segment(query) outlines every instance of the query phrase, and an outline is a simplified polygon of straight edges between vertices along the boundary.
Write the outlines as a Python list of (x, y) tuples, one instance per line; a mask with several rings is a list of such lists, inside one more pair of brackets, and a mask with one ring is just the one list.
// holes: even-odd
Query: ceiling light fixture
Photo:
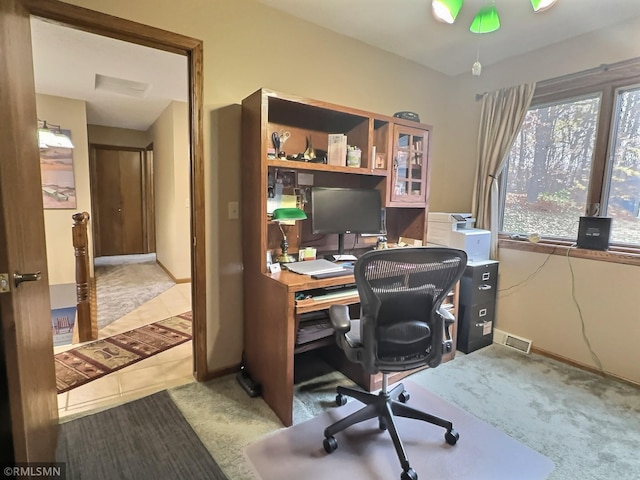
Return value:
[(432, 6), (433, 14), (436, 19), (444, 23), (453, 24), (463, 4), (463, 0), (432, 0)]
[(500, 27), (500, 20), (497, 8), (493, 5), (489, 5), (481, 8), (476, 15), (470, 27), (471, 32), (480, 34), (489, 33), (498, 30)]
[(558, 0), (531, 0), (531, 2), (534, 12), (541, 12), (546, 10), (552, 7), (557, 1)]

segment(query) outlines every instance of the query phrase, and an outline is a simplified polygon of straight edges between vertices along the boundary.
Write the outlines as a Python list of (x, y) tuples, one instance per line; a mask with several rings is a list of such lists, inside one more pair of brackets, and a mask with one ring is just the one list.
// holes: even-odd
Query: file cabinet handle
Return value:
[(479, 286), (478, 285), (478, 289), (484, 291), (493, 289), (492, 288), (492, 286), (487, 284), (483, 284)]

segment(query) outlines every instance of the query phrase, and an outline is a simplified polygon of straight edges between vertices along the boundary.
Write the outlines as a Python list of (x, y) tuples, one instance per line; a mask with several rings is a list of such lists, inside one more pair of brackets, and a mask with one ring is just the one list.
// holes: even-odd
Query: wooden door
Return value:
[[(0, 272), (9, 274), (10, 292), (0, 294), (0, 316), (2, 349), (6, 381), (0, 384), (3, 405), (9, 404), (10, 428), (3, 427), (3, 436), (9, 431), (13, 452), (8, 454), (16, 462), (54, 461), (56, 447), (58, 417), (46, 253), (43, 207), (41, 189), (38, 145), (36, 139), (37, 120), (31, 48), (30, 17), (19, 0), (1, 0), (0, 5), (0, 123), (3, 139), (0, 143)], [(14, 273), (31, 273), (40, 271), (42, 275), (41, 281), (25, 282), (16, 287), (13, 281)]]
[(146, 222), (144, 194), (146, 190), (144, 183), (144, 152), (140, 149), (125, 149), (93, 146), (91, 158), (91, 178), (95, 236), (95, 256), (120, 255), (147, 253), (146, 244)]

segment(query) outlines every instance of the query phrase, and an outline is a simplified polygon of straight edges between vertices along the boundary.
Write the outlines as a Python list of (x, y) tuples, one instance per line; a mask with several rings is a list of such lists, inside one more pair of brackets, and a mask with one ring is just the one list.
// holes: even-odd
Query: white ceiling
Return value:
[[(118, 127), (139, 130), (147, 130), (172, 100), (186, 102), (188, 98), (188, 74), (187, 57), (73, 29), (48, 22), (32, 17), (31, 22), (35, 85), (37, 93), (86, 100), (88, 124)], [(141, 98), (95, 90), (96, 74), (149, 84), (147, 95)]]
[(476, 13), (489, 0), (465, 0), (455, 24), (449, 25), (436, 21), (431, 14), (431, 0), (256, 0), (259, 2), (305, 20), (416, 62), (450, 76), (469, 72), (479, 50), (481, 63), (485, 66), (614, 24), (640, 16), (640, 0), (560, 0), (552, 9), (537, 14), (533, 13), (530, 0), (494, 0), (501, 19), (501, 28), (495, 32), (481, 35), (470, 33), (469, 27)]
[[(497, 32), (481, 35), (470, 33), (468, 28), (476, 12), (488, 0), (466, 0), (454, 25), (438, 23), (431, 14), (431, 0), (256, 0), (263, 4), (398, 55), (450, 76), (468, 73), (478, 53), (484, 68), (494, 63), (636, 17), (640, 17), (640, 0), (559, 0), (556, 6), (545, 12), (534, 14), (529, 0), (494, 0), (500, 14), (502, 26)], [(187, 58), (183, 56), (88, 33), (32, 18), (32, 38), (36, 92), (85, 100), (87, 104), (87, 119), (90, 124), (145, 130), (153, 123), (171, 100), (187, 102), (188, 95)], [(96, 74), (151, 84), (146, 98), (137, 98), (94, 90)]]

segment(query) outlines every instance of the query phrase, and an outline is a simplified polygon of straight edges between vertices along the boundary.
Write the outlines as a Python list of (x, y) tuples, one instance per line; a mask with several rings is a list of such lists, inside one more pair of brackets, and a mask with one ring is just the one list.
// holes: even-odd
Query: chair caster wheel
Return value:
[(407, 470), (402, 472), (401, 476), (401, 480), (418, 480), (418, 477), (416, 472), (411, 468)]
[(336, 405), (340, 406), (344, 406), (347, 402), (347, 400), (346, 396), (341, 394), (337, 394), (335, 400)]
[(446, 442), (450, 445), (455, 445), (459, 439), (459, 435), (458, 432), (453, 429), (451, 429), (451, 430), (445, 433), (445, 438)]
[(324, 450), (329, 454), (336, 450), (337, 448), (337, 440), (332, 436), (324, 439), (323, 444)]
[(398, 400), (402, 403), (406, 403), (408, 402), (410, 398), (410, 394), (405, 389), (403, 392), (402, 391), (398, 397)]
[(386, 420), (383, 418), (379, 418), (379, 428), (381, 431), (385, 431), (388, 429)]

